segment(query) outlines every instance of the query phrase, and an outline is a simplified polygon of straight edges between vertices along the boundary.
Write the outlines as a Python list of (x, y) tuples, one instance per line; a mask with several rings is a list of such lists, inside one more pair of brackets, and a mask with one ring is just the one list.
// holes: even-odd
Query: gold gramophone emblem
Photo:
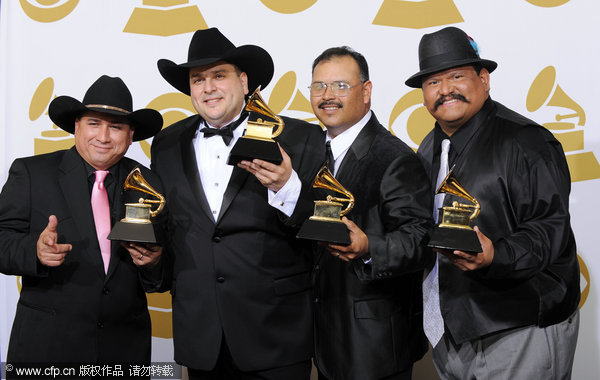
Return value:
[[(273, 139), (281, 134), (283, 130), (284, 124), (283, 120), (270, 109), (260, 94), (260, 85), (249, 98), (246, 105), (245, 110), (251, 113), (248, 121), (245, 135), (240, 138), (233, 147), (228, 160), (228, 165), (235, 165), (242, 160), (246, 160), (250, 161), (256, 158), (271, 162), (279, 165), (283, 160), (277, 144)], [(255, 115), (259, 115), (256, 120), (252, 120)], [(264, 120), (266, 117), (275, 121)], [(276, 127), (275, 131), (272, 130)]]
[[(266, 141), (275, 141), (271, 140), (281, 134), (284, 125), (283, 120), (270, 109), (259, 92), (261, 86), (259, 86), (250, 97), (245, 108), (246, 111), (269, 117), (275, 120), (274, 122), (264, 120), (259, 118), (255, 121), (248, 121), (248, 123), (245, 138), (251, 138)], [(273, 130), (274, 126), (278, 128), (274, 132)]]
[(437, 189), (436, 194), (449, 194), (457, 196), (469, 201), (473, 204), (465, 204), (454, 201), (451, 206), (440, 207), (438, 220), (441, 221), (434, 230), (428, 245), (429, 247), (477, 253), (482, 250), (479, 240), (474, 230), (470, 227), (470, 223), (479, 215), (481, 209), (479, 201), (467, 192), (465, 188), (461, 185), (453, 174), (453, 167)]
[[(157, 216), (163, 210), (165, 203), (165, 198), (152, 187), (145, 179), (142, 175), (138, 166), (130, 172), (125, 181), (123, 191), (134, 190), (153, 196), (158, 199), (149, 199), (139, 198), (138, 203), (125, 203), (125, 217), (114, 225), (107, 239), (115, 240), (150, 243), (156, 243), (157, 241), (151, 219)], [(159, 205), (156, 209), (152, 211), (152, 205)]]
[(480, 205), (477, 199), (472, 196), (461, 186), (456, 178), (449, 173), (436, 191), (436, 194), (445, 193), (455, 195), (463, 198), (473, 203), (472, 205), (460, 203), (454, 201), (451, 206), (447, 206), (440, 208), (439, 213), (440, 227), (471, 229), (470, 224), (480, 213)]
[[(315, 205), (313, 216), (306, 220), (297, 235), (297, 238), (329, 242), (339, 244), (350, 244), (349, 234), (344, 223), (341, 221), (341, 217), (349, 213), (354, 206), (355, 200), (353, 194), (346, 189), (337, 181), (325, 164), (319, 171), (315, 178), (312, 187), (324, 189), (336, 192), (345, 195), (347, 198), (337, 197), (328, 194), (325, 200), (318, 200), (314, 201)], [(347, 202), (346, 206), (342, 211), (343, 203)]]

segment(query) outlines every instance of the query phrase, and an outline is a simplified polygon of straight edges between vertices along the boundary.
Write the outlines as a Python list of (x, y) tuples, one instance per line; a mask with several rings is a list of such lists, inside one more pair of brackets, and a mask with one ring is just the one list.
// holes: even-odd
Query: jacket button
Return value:
[(217, 242), (217, 243), (221, 241), (221, 237), (219, 236), (213, 236), (213, 242)]
[(319, 297), (315, 297), (313, 300), (314, 303), (319, 303), (320, 301)]
[(104, 327), (102, 323), (100, 322), (98, 322), (97, 325), (98, 328), (103, 328)]
[(217, 282), (222, 283), (225, 281), (224, 277), (221, 277), (221, 276), (217, 278)]
[(109, 289), (105, 287), (102, 289), (102, 293), (106, 295), (109, 293)]

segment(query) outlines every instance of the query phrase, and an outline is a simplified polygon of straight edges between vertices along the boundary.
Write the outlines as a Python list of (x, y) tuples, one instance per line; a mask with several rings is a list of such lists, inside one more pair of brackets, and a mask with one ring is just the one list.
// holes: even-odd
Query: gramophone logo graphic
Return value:
[[(74, 139), (72, 135), (53, 124), (50, 129), (41, 132), (41, 138), (34, 138), (34, 154), (36, 155), (53, 152), (57, 150), (67, 149), (74, 145)], [(29, 119), (32, 121), (38, 120), (43, 115), (47, 115), (48, 106), (51, 100), (55, 97), (54, 92), (54, 81), (50, 76), (41, 82), (35, 91), (30, 102), (29, 113)]]
[(58, 0), (18, 0), (25, 14), (33, 20), (44, 23), (48, 23), (57, 21), (65, 17), (72, 12), (80, 0), (68, 0), (64, 1)]
[(546, 116), (546, 122), (538, 117), (534, 118), (554, 134), (563, 146), (571, 174), (571, 182), (582, 181), (600, 178), (600, 166), (593, 152), (584, 150), (584, 127), (586, 123), (586, 115), (584, 109), (570, 97), (566, 93), (556, 82), (556, 69), (552, 66), (547, 66), (535, 78), (528, 93), (526, 103), (527, 110), (531, 112), (546, 111), (546, 115), (553, 114), (553, 120)]
[(453, 0), (436, 0), (414, 1), (384, 0), (373, 22), (374, 25), (379, 25), (408, 28), (417, 29), (462, 22), (464, 21)]
[(391, 111), (388, 123), (390, 132), (404, 141), (416, 151), (417, 148), (425, 137), (433, 128), (435, 124), (435, 120), (423, 105), (424, 100), (421, 89), (414, 89), (402, 96), (396, 103)]
[(142, 7), (136, 7), (132, 13), (123, 31), (129, 33), (133, 33), (160, 36), (169, 36), (191, 32), (208, 27), (199, 9), (196, 5), (189, 5), (189, 0), (143, 0)]
[[(286, 115), (298, 118), (313, 123), (317, 122), (317, 118), (314, 116), (310, 102), (306, 96), (298, 89), (297, 82), (297, 77), (295, 71), (287, 71), (277, 82), (273, 87), (271, 91), (268, 103), (269, 108), (276, 114), (281, 114), (284, 110), (287, 111), (294, 111), (293, 115), (287, 112)], [(299, 112), (296, 116), (296, 111)]]

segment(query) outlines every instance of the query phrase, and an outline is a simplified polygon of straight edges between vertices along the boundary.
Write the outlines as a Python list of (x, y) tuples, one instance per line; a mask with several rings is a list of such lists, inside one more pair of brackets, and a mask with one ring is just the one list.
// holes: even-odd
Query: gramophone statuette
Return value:
[[(158, 199), (149, 199), (139, 198), (138, 203), (125, 203), (125, 217), (114, 225), (107, 239), (114, 240), (149, 243), (157, 243), (157, 240), (151, 218), (155, 217), (163, 210), (165, 203), (165, 198), (153, 188), (145, 179), (142, 175), (140, 169), (137, 167), (130, 172), (125, 181), (123, 191), (132, 190), (138, 191), (150, 195)], [(159, 205), (156, 209), (152, 211), (152, 205)]]
[[(325, 164), (317, 174), (313, 183), (313, 188), (320, 188), (344, 194), (347, 198), (335, 197), (331, 195), (327, 195), (326, 200), (318, 200), (314, 201), (315, 205), (313, 216), (305, 221), (297, 235), (297, 238), (328, 242), (338, 244), (347, 245), (351, 243), (349, 233), (345, 225), (341, 220), (341, 217), (347, 214), (352, 210), (355, 201), (354, 196), (337, 181)], [(347, 202), (346, 206), (342, 211), (343, 203)]]
[[(245, 134), (236, 143), (232, 149), (228, 161), (228, 165), (235, 165), (241, 161), (246, 160), (250, 161), (256, 158), (273, 163), (278, 165), (282, 162), (283, 158), (277, 144), (273, 139), (283, 132), (284, 123), (282, 119), (271, 110), (261, 96), (259, 91), (260, 85), (249, 98), (245, 108), (250, 114)], [(273, 121), (266, 120), (265, 118), (272, 119)], [(254, 119), (257, 114), (258, 118)], [(272, 130), (276, 127), (275, 131)]]
[(468, 193), (460, 184), (453, 174), (453, 168), (441, 183), (436, 192), (436, 194), (444, 193), (454, 195), (470, 201), (473, 204), (465, 204), (454, 201), (451, 206), (444, 206), (439, 209), (439, 225), (434, 228), (431, 238), (428, 244), (429, 247), (451, 250), (458, 250), (473, 253), (481, 252), (482, 248), (476, 233), (469, 224), (479, 215), (481, 209), (480, 204), (477, 199)]

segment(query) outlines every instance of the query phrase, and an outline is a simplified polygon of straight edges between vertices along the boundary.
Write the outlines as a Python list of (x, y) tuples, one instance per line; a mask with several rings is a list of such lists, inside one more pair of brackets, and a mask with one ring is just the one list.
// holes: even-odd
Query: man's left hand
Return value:
[(481, 232), (476, 225), (474, 228), (482, 247), (482, 252), (474, 254), (456, 250), (452, 252), (440, 250), (439, 252), (443, 254), (455, 265), (463, 271), (471, 271), (485, 268), (491, 264), (494, 256), (494, 247), (492, 241), (485, 235)]
[(287, 183), (292, 173), (292, 168), (291, 159), (278, 143), (283, 160), (279, 166), (272, 163), (258, 159), (254, 159), (252, 162), (244, 160), (240, 161), (237, 166), (251, 173), (266, 187), (276, 193)]
[(331, 254), (343, 261), (351, 261), (367, 254), (369, 249), (368, 238), (364, 232), (353, 222), (344, 216), (342, 219), (350, 233), (350, 237), (351, 243), (347, 246), (332, 244), (327, 244), (326, 247)]
[(127, 242), (123, 242), (122, 245), (129, 253), (135, 265), (139, 267), (145, 267), (150, 268), (156, 265), (159, 261), (162, 254), (163, 250), (162, 246), (156, 244)]

